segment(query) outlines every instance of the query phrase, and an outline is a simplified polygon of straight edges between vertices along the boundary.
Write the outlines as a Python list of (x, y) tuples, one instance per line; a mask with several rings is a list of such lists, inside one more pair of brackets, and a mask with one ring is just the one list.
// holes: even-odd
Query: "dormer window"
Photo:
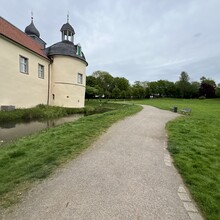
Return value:
[(77, 44), (77, 55), (81, 57), (82, 55), (81, 49), (81, 45), (79, 44)]

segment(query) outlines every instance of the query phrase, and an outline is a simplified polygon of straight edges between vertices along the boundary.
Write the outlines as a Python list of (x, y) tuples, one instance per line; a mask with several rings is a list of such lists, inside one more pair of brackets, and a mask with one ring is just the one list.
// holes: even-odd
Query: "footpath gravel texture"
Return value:
[(30, 220), (63, 220), (61, 219), (85, 220), (190, 220), (192, 215), (197, 214), (192, 210), (191, 214), (188, 213), (183, 203), (178, 194), (178, 190), (184, 190), (183, 183), (179, 175), (170, 160), (169, 154), (166, 149), (167, 143), (165, 128), (166, 123), (178, 116), (176, 113), (160, 110), (149, 106), (145, 106), (142, 111), (115, 124), (103, 135), (87, 150), (74, 160), (61, 169), (52, 177), (44, 181), (32, 189), (21, 203), (14, 207), (12, 212), (7, 212), (3, 215), (3, 219)]

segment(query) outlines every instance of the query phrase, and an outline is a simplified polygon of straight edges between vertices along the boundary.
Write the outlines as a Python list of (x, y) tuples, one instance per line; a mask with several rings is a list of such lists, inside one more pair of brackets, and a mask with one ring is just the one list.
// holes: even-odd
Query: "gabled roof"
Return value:
[(35, 41), (30, 37), (19, 29), (6, 20), (0, 16), (0, 35), (2, 35), (11, 40), (34, 52), (43, 57), (47, 59), (49, 59), (41, 48), (41, 46)]

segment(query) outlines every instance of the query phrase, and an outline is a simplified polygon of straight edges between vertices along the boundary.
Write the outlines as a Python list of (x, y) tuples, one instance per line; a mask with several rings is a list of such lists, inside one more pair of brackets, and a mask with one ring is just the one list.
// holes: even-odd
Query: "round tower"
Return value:
[(46, 49), (46, 54), (50, 57), (52, 61), (51, 68), (51, 95), (50, 104), (53, 105), (67, 107), (75, 107), (77, 108), (84, 107), (85, 94), (86, 78), (86, 67), (88, 64), (83, 53), (79, 44), (75, 45), (74, 42), (74, 38), (75, 32), (72, 26), (70, 25), (68, 20), (60, 29), (61, 33), (61, 42), (56, 43)]

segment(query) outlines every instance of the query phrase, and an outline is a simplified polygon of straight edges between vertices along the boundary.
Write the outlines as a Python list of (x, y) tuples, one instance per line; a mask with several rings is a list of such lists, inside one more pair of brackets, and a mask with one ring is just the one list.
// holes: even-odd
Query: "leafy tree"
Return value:
[(86, 86), (86, 90), (85, 97), (88, 99), (93, 98), (97, 95), (99, 95), (99, 90), (97, 88), (89, 86)]
[(145, 91), (144, 87), (143, 87), (141, 82), (139, 81), (135, 81), (134, 85), (132, 87), (132, 94), (134, 98), (139, 98), (137, 99), (145, 98)]
[(87, 76), (86, 79), (86, 85), (92, 87), (98, 86), (97, 85), (97, 79), (93, 76), (89, 75), (91, 76)]
[(216, 95), (219, 99), (220, 97), (220, 83), (219, 83), (216, 88)]
[(122, 91), (124, 91), (122, 90), (126, 91), (128, 90), (130, 86), (129, 82), (126, 78), (122, 77), (115, 77), (113, 81), (114, 86), (118, 88)]
[(111, 96), (116, 99), (120, 98), (121, 94), (121, 90), (117, 87), (115, 87), (112, 91), (112, 95)]
[(114, 87), (113, 82), (114, 78), (107, 72), (103, 71), (96, 71), (94, 72), (93, 72), (92, 76), (96, 78), (97, 81), (96, 82), (100, 89), (101, 89), (102, 95), (103, 95), (108, 98), (109, 98)]
[(164, 97), (174, 97), (175, 95), (175, 90), (176, 92), (175, 85), (173, 82), (170, 82), (166, 80), (159, 80), (155, 82), (151, 82), (147, 84), (149, 84), (149, 90), (151, 95), (158, 95)]
[(180, 76), (179, 81), (176, 82), (176, 87), (180, 97), (183, 98), (190, 98), (191, 96), (190, 91), (191, 85), (189, 81), (190, 79), (188, 74), (186, 74), (188, 73), (183, 71)]
[(203, 76), (200, 80), (201, 80), (201, 84), (199, 90), (200, 97), (201, 96), (205, 96), (207, 98), (214, 98), (215, 96), (216, 90), (215, 92), (216, 88), (216, 84), (214, 80), (210, 79), (208, 79)]
[(191, 92), (190, 90), (191, 94), (191, 97), (194, 98), (198, 98), (199, 97), (199, 93), (200, 83), (195, 81), (196, 82), (192, 82), (191, 85)]

